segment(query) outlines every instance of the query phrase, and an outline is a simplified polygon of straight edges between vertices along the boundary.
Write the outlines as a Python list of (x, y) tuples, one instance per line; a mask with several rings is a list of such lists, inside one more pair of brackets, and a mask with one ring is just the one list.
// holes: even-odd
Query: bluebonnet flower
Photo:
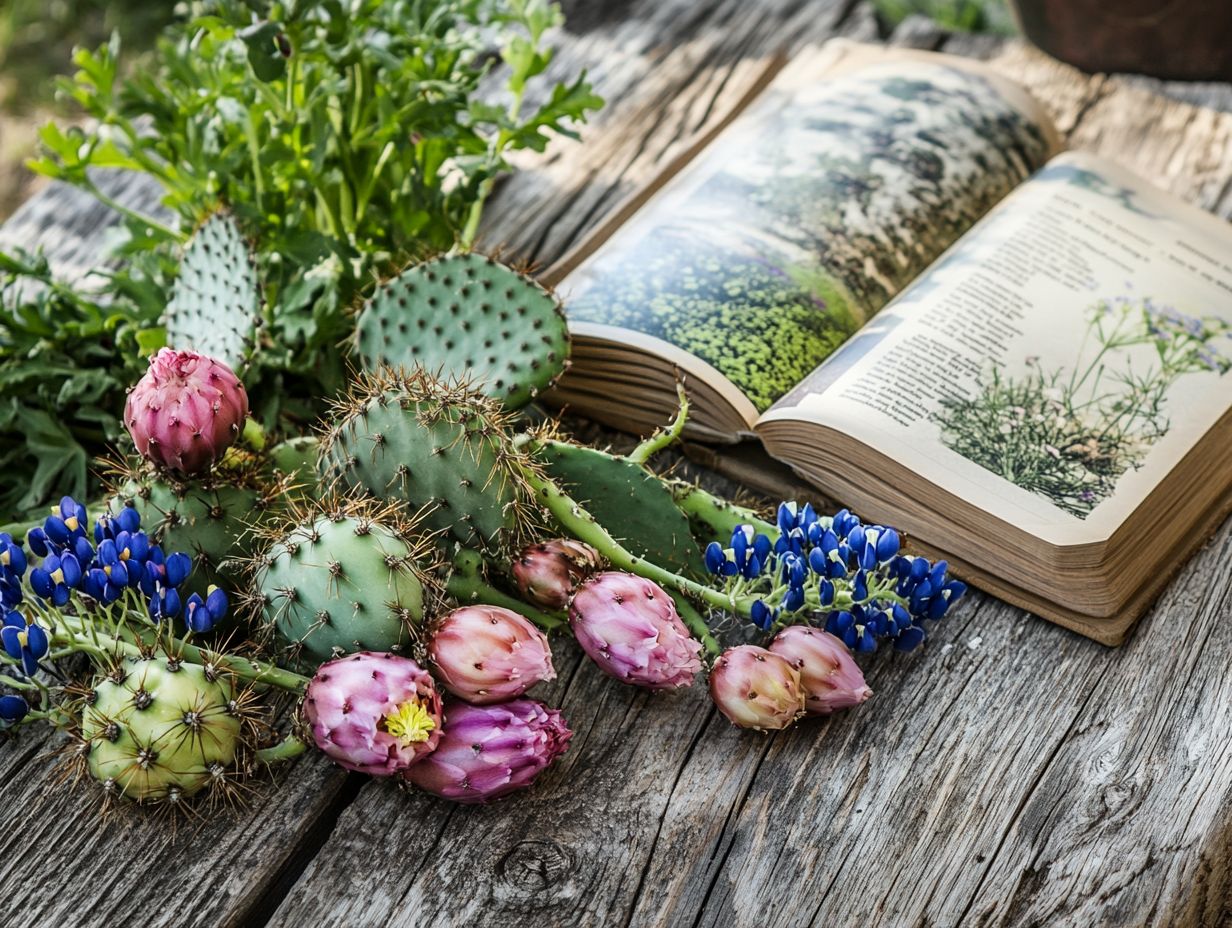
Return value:
[(225, 592), (216, 586), (210, 585), (205, 600), (198, 594), (194, 592), (186, 602), (184, 608), (184, 623), (190, 631), (198, 633), (209, 632), (220, 621), (224, 618), (228, 607), (228, 602)]
[(947, 578), (947, 564), (901, 554), (901, 538), (895, 529), (864, 522), (844, 508), (831, 517), (818, 516), (811, 505), (783, 502), (776, 513), (777, 538), (757, 534), (751, 526), (738, 526), (727, 550), (716, 541), (707, 546), (704, 559), (708, 571), (732, 587), (733, 595), (754, 596), (748, 614), (756, 626), (767, 630), (782, 619), (819, 623), (857, 651), (873, 651), (880, 639), (892, 639), (899, 650), (912, 650), (927, 637), (922, 622), (940, 619), (967, 590), (962, 582)]
[(170, 620), (178, 616), (182, 607), (182, 603), (178, 591), (175, 587), (166, 587), (160, 582), (156, 581), (153, 586), (153, 591), (149, 596), (148, 609), (151, 619), (156, 622), (160, 622), (164, 619)]
[(4, 618), (0, 630), (0, 636), (5, 652), (13, 659), (20, 662), (25, 675), (32, 675), (38, 670), (38, 662), (49, 652), (50, 640), (45, 630), (37, 624), (30, 623), (18, 612), (10, 612)]
[(30, 570), (30, 585), (38, 596), (45, 600), (49, 600), (57, 607), (65, 605), (69, 599), (71, 592), (79, 587), (84, 575), (80, 562), (74, 554), (67, 552), (59, 555), (53, 554), (46, 557), (40, 566)]
[(30, 707), (26, 699), (20, 695), (10, 694), (0, 695), (0, 730), (8, 728), (18, 723), (28, 714)]

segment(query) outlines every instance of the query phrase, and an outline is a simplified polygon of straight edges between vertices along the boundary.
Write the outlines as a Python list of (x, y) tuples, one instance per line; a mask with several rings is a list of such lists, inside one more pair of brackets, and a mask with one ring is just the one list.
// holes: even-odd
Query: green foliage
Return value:
[(565, 317), (556, 299), (535, 281), (483, 255), (462, 254), (435, 259), (412, 267), (381, 285), (362, 309), (357, 324), (357, 346), (363, 365), (371, 371), (381, 366), (418, 365), (446, 379), (463, 377), (511, 410), (525, 406), (563, 372), (570, 347)]
[(163, 333), (157, 322), (162, 306), (160, 296), (167, 272), (165, 263), (148, 256), (109, 276), (109, 304), (57, 282), (42, 256), (0, 253), (0, 521), (8, 521), (66, 493), (80, 499), (97, 496), (98, 485), (90, 470), (90, 461), (120, 440), (124, 433), (121, 415), (126, 389), (145, 372), (144, 356), (162, 345)]
[[(191, 4), (192, 18), (165, 33), (150, 63), (121, 78), (119, 37), (95, 51), (76, 52), (77, 74), (61, 84), (62, 92), (99, 125), (91, 131), (47, 125), (41, 137), (46, 153), (30, 167), (103, 196), (86, 171), (105, 166), (143, 172), (162, 184), (165, 203), (189, 229), (224, 202), (256, 245), (258, 270), (271, 311), (270, 341), (259, 357), (260, 375), (279, 379), (269, 396), (328, 394), (341, 385), (343, 371), (336, 347), (350, 331), (346, 310), (377, 275), (416, 257), (473, 239), (484, 202), (510, 151), (543, 148), (553, 134), (573, 135), (572, 126), (600, 105), (583, 76), (548, 93), (542, 106), (523, 108), (524, 96), (552, 59), (544, 31), (560, 22), (559, 9), (545, 0), (298, 0), (269, 4), (255, 0), (213, 0)], [(184, 236), (160, 224), (128, 213), (131, 222), (145, 227), (140, 246), (164, 249)], [(479, 97), (495, 67), (503, 78), (504, 100), (500, 106)], [(500, 48), (498, 64), (486, 52), (494, 41)], [(267, 424), (282, 408), (260, 409)], [(250, 376), (249, 394), (262, 395)]]
[(892, 25), (896, 25), (912, 14), (922, 14), (935, 20), (943, 28), (954, 31), (1011, 35), (1017, 31), (1005, 0), (874, 0), (874, 5), (878, 13)]
[(165, 315), (167, 343), (177, 349), (193, 349), (222, 361), (242, 375), (256, 343), (257, 333), (262, 321), (260, 292), (248, 247), (232, 218), (225, 213), (216, 213), (200, 226), (185, 249)]
[(689, 520), (675, 504), (672, 491), (666, 482), (634, 462), (592, 448), (551, 440), (543, 444), (537, 454), (548, 475), (588, 511), (603, 528), (632, 553), (678, 573), (699, 577), (705, 574), (700, 551), (692, 536)]

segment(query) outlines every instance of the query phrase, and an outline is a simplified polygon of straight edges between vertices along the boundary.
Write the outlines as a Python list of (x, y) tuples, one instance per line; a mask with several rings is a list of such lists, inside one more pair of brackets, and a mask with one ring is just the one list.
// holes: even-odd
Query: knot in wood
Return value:
[(552, 840), (523, 840), (509, 850), (497, 863), (496, 871), (499, 880), (520, 894), (538, 894), (559, 885), (566, 880), (573, 866), (567, 850)]

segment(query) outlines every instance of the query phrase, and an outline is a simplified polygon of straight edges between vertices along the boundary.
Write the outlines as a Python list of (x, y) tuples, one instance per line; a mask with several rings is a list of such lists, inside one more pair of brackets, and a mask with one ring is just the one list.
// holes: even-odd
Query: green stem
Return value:
[(666, 428), (658, 430), (626, 456), (627, 461), (643, 466), (655, 454), (677, 441), (682, 433), (688, 416), (689, 402), (683, 384), (677, 380), (678, 409), (675, 417)]
[(173, 241), (184, 243), (188, 241), (188, 236), (163, 224), (120, 203), (105, 193), (95, 184), (87, 179), (85, 185), (89, 191), (96, 199), (132, 220), (160, 233)]
[(698, 486), (679, 480), (669, 480), (668, 484), (676, 504), (691, 520), (706, 527), (714, 533), (715, 538), (726, 545), (726, 541), (739, 525), (752, 525), (756, 532), (772, 537), (777, 535), (777, 527), (759, 517), (754, 510), (736, 504), (716, 496)]
[(546, 632), (550, 632), (565, 625), (568, 621), (562, 616), (542, 611), (502, 592), (489, 585), (482, 577), (478, 566), (483, 562), (476, 552), (462, 551), (455, 560), (456, 568), (447, 582), (446, 591), (462, 604), (480, 603), (505, 608), (525, 616)]
[(722, 649), (714, 637), (700, 612), (696, 609), (688, 598), (678, 592), (671, 595), (682, 620), (696, 638), (700, 641), (711, 656), (716, 657), (721, 654)]
[(523, 467), (522, 472), (538, 499), (567, 531), (596, 549), (616, 568), (630, 572), (664, 585), (715, 608), (732, 611), (745, 618), (749, 617), (753, 600), (738, 600), (734, 597), (676, 574), (631, 553), (607, 532), (588, 511), (559, 488), (551, 479), (529, 467)]
[[(203, 650), (180, 639), (169, 638), (169, 650), (182, 659), (201, 666), (210, 663), (223, 668), (241, 679), (275, 686), (301, 695), (310, 682), (309, 678), (264, 662)], [(95, 653), (105, 650), (140, 657), (159, 641), (156, 630), (133, 632), (133, 641), (85, 628), (84, 623), (76, 624), (71, 617), (63, 617), (60, 623), (66, 631), (54, 634), (52, 642)]]
[(255, 752), (255, 758), (258, 763), (271, 765), (292, 759), (303, 754), (307, 747), (306, 743), (293, 734), (288, 736), (276, 745), (266, 748), (260, 749)]

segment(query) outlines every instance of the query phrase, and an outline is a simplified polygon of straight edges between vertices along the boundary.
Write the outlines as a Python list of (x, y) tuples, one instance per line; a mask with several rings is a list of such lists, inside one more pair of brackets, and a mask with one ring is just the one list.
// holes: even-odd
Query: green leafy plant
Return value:
[(65, 492), (79, 496), (92, 492), (90, 461), (123, 435), (121, 416), (126, 389), (141, 376), (145, 366), (144, 355), (160, 346), (164, 335), (158, 323), (167, 268), (159, 261), (142, 260), (108, 276), (108, 304), (56, 281), (42, 256), (0, 254), (0, 514), (13, 517)]
[[(122, 78), (118, 37), (97, 50), (76, 52), (77, 72), (60, 90), (98, 124), (89, 130), (48, 125), (41, 133), (46, 154), (29, 165), (36, 171), (75, 185), (119, 209), (137, 234), (131, 247), (170, 251), (209, 213), (224, 203), (254, 243), (269, 316), (256, 374), (298, 381), (267, 394), (313, 396), (333, 392), (342, 382), (338, 345), (350, 331), (349, 308), (377, 277), (415, 258), (475, 241), (484, 203), (513, 150), (543, 150), (553, 135), (574, 135), (574, 126), (601, 104), (582, 75), (543, 94), (534, 86), (552, 61), (546, 33), (562, 20), (557, 6), (545, 0), (297, 0), (274, 3), (213, 0), (191, 4), (191, 18), (170, 28), (147, 65)], [(119, 168), (148, 174), (164, 188), (164, 204), (179, 217), (178, 229), (107, 199), (90, 175), (93, 168)], [(543, 102), (527, 105), (532, 89)], [(267, 421), (281, 410), (260, 410)]]

